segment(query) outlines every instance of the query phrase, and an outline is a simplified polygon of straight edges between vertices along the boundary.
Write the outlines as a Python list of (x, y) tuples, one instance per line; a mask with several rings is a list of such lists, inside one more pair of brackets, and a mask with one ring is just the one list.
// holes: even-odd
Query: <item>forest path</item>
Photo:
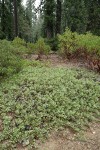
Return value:
[(54, 134), (51, 134), (46, 142), (41, 144), (38, 143), (38, 150), (100, 150), (100, 124), (93, 123), (93, 124), (89, 125), (92, 127), (90, 128), (86, 131), (85, 131), (83, 135), (78, 135), (78, 136), (68, 129), (66, 129), (62, 131), (53, 133)]
[[(59, 55), (55, 54), (50, 54), (47, 59), (47, 56), (43, 55), (42, 57), (41, 55), (41, 60), (39, 61), (45, 62), (43, 63), (48, 62), (49, 62), (51, 67), (62, 67), (67, 68), (65, 67), (71, 68), (76, 67), (74, 68), (81, 67), (86, 67), (87, 64), (83, 63), (83, 60), (80, 60), (80, 61), (76, 59), (74, 59), (70, 61), (67, 59), (62, 59)], [(36, 60), (38, 56), (36, 55), (31, 55), (30, 58), (30, 60)]]

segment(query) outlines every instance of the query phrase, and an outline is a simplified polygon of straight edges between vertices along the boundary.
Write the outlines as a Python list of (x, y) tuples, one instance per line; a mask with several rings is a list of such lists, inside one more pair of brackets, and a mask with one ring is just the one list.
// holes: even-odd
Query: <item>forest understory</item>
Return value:
[[(85, 59), (81, 57), (79, 58), (75, 57), (77, 58), (73, 58), (67, 59), (69, 58), (63, 58), (56, 53), (57, 52), (53, 52), (47, 56), (45, 55), (41, 55), (40, 59), (39, 57), (38, 59), (38, 55), (32, 54), (27, 54), (23, 56), (25, 58), (23, 59), (32, 60), (39, 60), (40, 62), (47, 63), (52, 67), (63, 67), (67, 68), (65, 67), (72, 68), (85, 68), (89, 70), (93, 70), (95, 72), (99, 73), (99, 70), (97, 70), (97, 65), (94, 65), (93, 62), (86, 61)], [(91, 66), (90, 64), (91, 62)]]
[[(38, 140), (36, 143), (37, 150), (73, 150), (99, 150), (100, 148), (100, 123), (98, 122), (93, 122), (89, 124), (87, 129), (86, 130), (79, 133), (74, 132), (71, 128), (59, 129), (61, 130), (51, 132), (46, 140), (42, 140), (44, 141), (42, 142)], [(90, 70), (94, 68), (92, 68), (86, 63), (83, 62), (85, 61), (81, 59), (77, 59), (71, 60), (70, 61), (67, 59), (63, 60), (60, 56), (55, 53), (53, 53), (48, 56), (48, 57), (44, 55), (42, 56), (40, 61), (44, 62), (42, 63), (47, 63), (50, 65), (48, 66), (55, 67), (72, 68), (85, 68)], [(38, 57), (38, 55), (29, 55), (25, 57), (30, 60), (36, 60)], [(27, 147), (25, 148), (24, 149), (22, 145), (18, 145), (18, 150), (28, 150)]]
[[(94, 73), (83, 61), (76, 60), (70, 60), (70, 63), (67, 59), (63, 60), (61, 57), (54, 53), (47, 56), (43, 55), (41, 56), (41, 60), (37, 60), (38, 55), (24, 55), (25, 60), (33, 61), (29, 67), (17, 76), (3, 83), (0, 90), (2, 91), (0, 95), (2, 99), (1, 104), (1, 108), (0, 130), (3, 135), (1, 136), (1, 149), (14, 150), (70, 150), (100, 150), (100, 133), (99, 110), (99, 101), (95, 100), (100, 96), (99, 92), (100, 92), (99, 86), (100, 84), (100, 77), (98, 73)], [(70, 104), (63, 99), (67, 97), (63, 95), (66, 92), (68, 86), (72, 95), (67, 95), (71, 100)], [(87, 107), (85, 111), (82, 112), (83, 119), (82, 117), (77, 118), (77, 115), (81, 115), (81, 110), (84, 106)], [(83, 96), (87, 102), (80, 103), (80, 98), (82, 102), (82, 92), (84, 93)], [(36, 98), (37, 102), (33, 106), (33, 98)], [(69, 115), (69, 122), (66, 122), (66, 117), (68, 117), (64, 115)], [(51, 112), (44, 112), (48, 104), (48, 110)], [(40, 117), (46, 116), (45, 115), (49, 118), (46, 120)], [(72, 104), (74, 96), (76, 97), (75, 99), (76, 103)], [(72, 115), (77, 119), (73, 123)], [(73, 92), (80, 88), (80, 93)], [(66, 109), (69, 109), (69, 114), (66, 114)], [(90, 90), (89, 95), (87, 95), (87, 91), (86, 89)], [(89, 87), (85, 87), (85, 84), (89, 84)], [(64, 85), (64, 82), (68, 82), (69, 79), (69, 83)], [(51, 97), (51, 102), (49, 102), (49, 96)], [(60, 105), (61, 99), (63, 100), (61, 106)], [(70, 113), (70, 107), (72, 107), (72, 111)], [(62, 75), (66, 73), (66, 77)], [(99, 116), (95, 120), (96, 115)], [(46, 96), (48, 100), (45, 101)], [(88, 100), (90, 96), (90, 103)], [(88, 121), (93, 119), (95, 121)], [(57, 95), (57, 101), (55, 100)], [(51, 116), (53, 112), (54, 116)], [(56, 96), (54, 95), (56, 91)], [(68, 104), (68, 106), (63, 106)], [(95, 110), (97, 107), (97, 112)], [(4, 125), (5, 129), (3, 131)], [(2, 100), (5, 99), (5, 102)], [(10, 129), (13, 127), (13, 130)], [(76, 111), (76, 115), (74, 114)], [(34, 123), (35, 117), (36, 119)], [(5, 140), (2, 139), (4, 137)], [(12, 143), (12, 139), (14, 140)], [(61, 84), (58, 83), (61, 82)], [(50, 92), (51, 96), (49, 94)]]
[(0, 150), (100, 150), (100, 0), (25, 0), (0, 0)]
[[(36, 146), (37, 144), (37, 150), (72, 150), (99, 150), (100, 148), (100, 123), (98, 122), (91, 122), (86, 130), (79, 133), (75, 133), (72, 129), (68, 128), (59, 130), (60, 131), (51, 132), (46, 140), (42, 143), (41, 141), (37, 141)], [(93, 69), (85, 61), (81, 59), (77, 59), (71, 60), (70, 61), (67, 59), (63, 60), (60, 56), (54, 53), (52, 54), (50, 54), (47, 58), (45, 55), (41, 57), (41, 61), (45, 63), (45, 62), (49, 62), (49, 65), (52, 67), (56, 67), (73, 68), (85, 68), (90, 70)], [(27, 57), (31, 60), (36, 60), (38, 57), (38, 55), (31, 55)], [(19, 144), (18, 149), (21, 150), (25, 150), (21, 148)], [(27, 150), (27, 148), (24, 149)]]

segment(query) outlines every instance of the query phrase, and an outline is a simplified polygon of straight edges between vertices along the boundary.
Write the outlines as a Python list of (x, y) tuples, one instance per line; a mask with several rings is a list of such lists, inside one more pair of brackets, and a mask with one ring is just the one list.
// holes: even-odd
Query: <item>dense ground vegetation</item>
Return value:
[(34, 148), (35, 140), (42, 139), (47, 136), (50, 131), (53, 130), (68, 127), (70, 127), (75, 130), (78, 131), (88, 125), (90, 121), (99, 119), (100, 111), (99, 104), (100, 106), (100, 100), (99, 102), (100, 95), (99, 76), (92, 72), (90, 72), (84, 69), (83, 70), (79, 69), (50, 68), (45, 67), (38, 63), (36, 67), (32, 67), (30, 66), (24, 69), (17, 75), (15, 75), (11, 80), (11, 78), (7, 81), (3, 82), (0, 86), (0, 115), (1, 113), (0, 119), (2, 123), (1, 126), (0, 145), (0, 149), (16, 149), (16, 144), (20, 143), (24, 146), (28, 145), (29, 149)]
[[(50, 51), (50, 47), (46, 39), (41, 38), (34, 44), (30, 43), (26, 43), (24, 40), (17, 37), (13, 41), (1, 40), (0, 43), (0, 81), (1, 79), (0, 88), (0, 149), (4, 150), (7, 149), (17, 149), (18, 145), (20, 145), (23, 147), (28, 146), (29, 150), (34, 148), (37, 140), (42, 140), (47, 137), (49, 133), (53, 130), (57, 130), (69, 127), (75, 131), (85, 130), (86, 128), (92, 120), (99, 121), (100, 113), (100, 107), (99, 109), (100, 101), (100, 82), (99, 75), (91, 71), (91, 72), (85, 69), (76, 68), (65, 68), (61, 67), (57, 68), (53, 68), (48, 65), (43, 63), (39, 61), (35, 61), (24, 59), (24, 55), (37, 54), (39, 60), (42, 55), (48, 55)], [(83, 58), (85, 57), (89, 60), (87, 57), (95, 58), (95, 60), (99, 60), (100, 53), (99, 50), (99, 42), (100, 38), (89, 33), (80, 35), (76, 33), (72, 33), (68, 28), (63, 35), (58, 35), (58, 40), (59, 54), (64, 57), (69, 59), (78, 57)]]
[[(28, 150), (35, 149), (36, 140), (42, 140), (47, 137), (50, 132), (56, 130), (64, 129), (68, 127), (77, 132), (84, 130), (88, 127), (90, 121), (100, 121), (100, 77), (99, 75), (100, 69), (100, 15), (99, 0), (75, 0), (77, 1), (69, 0), (41, 0), (39, 5), (36, 9), (35, 4), (36, 0), (27, 0), (26, 5), (24, 7), (21, 0), (0, 0), (0, 150), (8, 150), (13, 149), (17, 150), (20, 144), (22, 148), (27, 146)], [(66, 61), (76, 60), (81, 64), (86, 64), (92, 71), (84, 69), (78, 67), (74, 68), (62, 67), (50, 65), (46, 61), (53, 52), (60, 59), (59, 63), (64, 62), (66, 67)], [(45, 58), (45, 63), (42, 62), (42, 58)], [(36, 59), (33, 62), (32, 58)]]

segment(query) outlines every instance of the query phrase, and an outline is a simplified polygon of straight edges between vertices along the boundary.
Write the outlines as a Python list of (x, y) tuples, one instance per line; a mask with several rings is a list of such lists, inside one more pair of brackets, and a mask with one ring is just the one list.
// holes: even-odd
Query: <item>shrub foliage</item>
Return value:
[(19, 55), (22, 55), (28, 52), (28, 49), (26, 47), (26, 42), (22, 39), (18, 37), (16, 37), (12, 42), (12, 44), (16, 53)]
[(11, 43), (12, 42), (10, 42), (6, 40), (0, 40), (0, 77), (4, 76), (8, 76), (12, 74), (20, 71), (22, 67), (22, 61), (21, 59), (15, 50), (15, 49)]
[(42, 54), (47, 55), (48, 55), (50, 51), (51, 50), (49, 45), (46, 44), (43, 38), (40, 38), (35, 44), (35, 50), (39, 57), (41, 57), (41, 55), (44, 55)]
[(79, 34), (75, 32), (73, 32), (75, 33), (71, 32), (68, 28), (65, 33), (63, 35), (59, 35), (59, 51), (60, 55), (65, 57), (70, 58), (76, 57), (77, 58), (82, 58), (86, 60), (84, 61), (87, 61), (90, 66), (94, 69), (96, 69), (100, 71), (100, 37), (98, 36), (93, 35), (90, 33), (89, 32), (85, 34)]
[(52, 130), (57, 129), (68, 127), (68, 126), (72, 128), (77, 131), (84, 128), (85, 125), (88, 125), (89, 122), (95, 119), (99, 119), (100, 115), (100, 100), (99, 102), (100, 94), (100, 88), (99, 83), (98, 76), (93, 73), (89, 72), (85, 70), (57, 68), (35, 67), (28, 67), (19, 73), (18, 77), (14, 77), (8, 81), (7, 81), (0, 86), (0, 112), (1, 116), (0, 117), (2, 124), (2, 128), (0, 138), (1, 143), (0, 144), (0, 149), (16, 149), (16, 144), (21, 144), (24, 146), (28, 144), (28, 149), (34, 149), (34, 144), (35, 140), (42, 139)]

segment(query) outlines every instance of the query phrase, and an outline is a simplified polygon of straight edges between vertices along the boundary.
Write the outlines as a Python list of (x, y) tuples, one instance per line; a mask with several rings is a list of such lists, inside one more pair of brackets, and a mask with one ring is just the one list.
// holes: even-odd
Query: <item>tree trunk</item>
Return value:
[(17, 10), (17, 1), (16, 0), (12, 1), (14, 2), (14, 27), (15, 35), (13, 36), (17, 37), (18, 35), (18, 23)]
[(56, 13), (56, 35), (61, 33), (61, 21), (62, 7), (61, 0), (57, 0), (57, 4)]
[(1, 29), (4, 34), (5, 32), (5, 12), (4, 11), (5, 7), (4, 2), (6, 1), (2, 0), (1, 15)]

